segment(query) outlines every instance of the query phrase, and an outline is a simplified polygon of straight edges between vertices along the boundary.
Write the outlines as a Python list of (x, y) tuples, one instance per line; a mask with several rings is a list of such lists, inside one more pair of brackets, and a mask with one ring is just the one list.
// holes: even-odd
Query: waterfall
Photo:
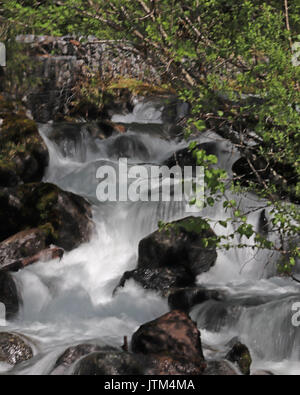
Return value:
[[(163, 108), (156, 102), (137, 103), (131, 115), (115, 115), (113, 121), (131, 125), (125, 135), (114, 135), (105, 140), (91, 138), (87, 124), (75, 124), (56, 138), (54, 131), (66, 130), (66, 124), (40, 124), (40, 132), (49, 149), (50, 161), (44, 180), (84, 197), (93, 204), (93, 218), (97, 228), (91, 241), (66, 254), (60, 262), (38, 263), (13, 275), (22, 294), (23, 305), (17, 320), (6, 323), (5, 330), (20, 332), (31, 339), (35, 353), (35, 358), (13, 369), (14, 374), (49, 374), (57, 358), (67, 347), (87, 341), (121, 347), (124, 335), (130, 337), (140, 325), (161, 315), (169, 310), (167, 302), (154, 292), (146, 290), (131, 280), (113, 296), (113, 292), (123, 273), (136, 267), (138, 242), (157, 228), (159, 220), (168, 221), (176, 220), (187, 216), (182, 202), (114, 202), (100, 203), (96, 197), (97, 180), (96, 172), (100, 165), (109, 164), (116, 167), (120, 155), (127, 155), (130, 164), (161, 164), (175, 152), (188, 146), (187, 142), (168, 139), (162, 134)], [(254, 360), (253, 369), (265, 369), (280, 373), (300, 374), (300, 331), (291, 324), (292, 304), (300, 300), (299, 285), (289, 279), (278, 277), (276, 270), (278, 255), (265, 250), (246, 248), (218, 252), (217, 264), (208, 272), (198, 277), (198, 283), (210, 289), (219, 289), (225, 292), (226, 298), (221, 301), (209, 301), (194, 307), (191, 314), (201, 330), (207, 359), (213, 347), (221, 355), (230, 339), (237, 336), (249, 346)], [(247, 213), (249, 221), (258, 232), (261, 228), (262, 215), (269, 217), (265, 202), (251, 193), (235, 195), (228, 191), (228, 197), (237, 199), (241, 212)], [(219, 161), (219, 166), (224, 167), (230, 176), (232, 166), (239, 156), (230, 143), (209, 130), (199, 136), (199, 142), (214, 142)], [(232, 224), (226, 230), (216, 222), (226, 218), (222, 201), (214, 207), (205, 209), (195, 215), (208, 217), (215, 222), (212, 229), (219, 235), (236, 231)], [(270, 238), (275, 240), (279, 237), (270, 229)], [(8, 367), (0, 365), (0, 372)]]

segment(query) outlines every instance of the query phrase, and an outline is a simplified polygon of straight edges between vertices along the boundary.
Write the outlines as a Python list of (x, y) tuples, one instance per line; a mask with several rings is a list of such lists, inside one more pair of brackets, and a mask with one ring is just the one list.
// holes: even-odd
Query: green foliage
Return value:
[[(244, 1), (228, 0), (112, 0), (108, 2), (101, 0), (68, 0), (56, 2), (44, 1), (14, 1), (5, 1), (3, 7), (5, 20), (13, 22), (18, 32), (27, 33), (60, 35), (67, 34), (85, 35), (92, 34), (102, 39), (109, 39), (130, 41), (143, 56), (156, 67), (161, 76), (176, 89), (180, 98), (190, 103), (192, 108), (191, 118), (187, 123), (187, 136), (211, 128), (232, 141), (242, 153), (253, 176), (246, 187), (270, 202), (273, 209), (273, 225), (277, 227), (283, 237), (296, 238), (299, 234), (299, 211), (293, 203), (300, 202), (300, 113), (300, 67), (293, 66), (291, 44), (300, 40), (300, 1), (289, 1), (288, 15), (283, 0), (248, 0)], [(206, 167), (205, 180), (210, 193), (206, 199), (206, 205), (213, 205), (225, 191), (226, 175), (223, 170), (216, 168), (216, 158), (191, 146), (198, 163)], [(231, 200), (224, 205), (225, 210), (235, 211), (232, 220), (242, 221), (237, 233), (248, 238), (254, 237), (253, 229), (246, 223), (243, 215)], [(287, 250), (283, 246), (279, 249), (291, 265), (300, 254), (298, 246), (293, 246)], [(255, 243), (262, 248), (275, 248), (268, 241), (256, 234)], [(232, 188), (237, 191), (246, 186), (236, 179)], [(228, 221), (222, 221), (221, 225), (226, 227)]]

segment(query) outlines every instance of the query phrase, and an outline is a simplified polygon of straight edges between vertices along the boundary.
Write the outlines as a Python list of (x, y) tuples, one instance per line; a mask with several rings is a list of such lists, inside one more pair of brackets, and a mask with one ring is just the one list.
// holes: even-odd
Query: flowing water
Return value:
[[(96, 172), (100, 165), (109, 164), (117, 169), (117, 161), (120, 156), (126, 156), (130, 164), (160, 164), (176, 151), (187, 146), (186, 142), (166, 137), (168, 129), (163, 127), (162, 108), (156, 104), (138, 103), (131, 115), (114, 117), (115, 121), (131, 124), (126, 135), (111, 137), (105, 140), (92, 139), (85, 124), (74, 126), (76, 134), (57, 140), (51, 138), (54, 129), (63, 129), (63, 125), (40, 125), (40, 131), (50, 151), (50, 164), (44, 180), (58, 185), (63, 189), (79, 194), (93, 203), (93, 215), (96, 226), (95, 234), (90, 242), (65, 255), (62, 261), (35, 264), (14, 275), (23, 300), (22, 310), (15, 321), (6, 323), (5, 330), (21, 333), (29, 339), (35, 354), (34, 358), (11, 370), (11, 374), (49, 374), (61, 353), (69, 346), (86, 342), (122, 346), (124, 336), (130, 337), (141, 324), (158, 317), (169, 310), (167, 302), (155, 293), (143, 289), (133, 281), (129, 282), (113, 296), (113, 292), (124, 271), (136, 268), (138, 241), (156, 229), (159, 220), (170, 221), (188, 216), (183, 203), (173, 202), (100, 203), (96, 198), (97, 179)], [(292, 325), (292, 304), (300, 301), (299, 285), (292, 280), (276, 277), (278, 255), (265, 251), (259, 251), (249, 248), (241, 250), (219, 251), (216, 266), (198, 278), (198, 283), (208, 288), (221, 290), (226, 295), (223, 301), (209, 301), (194, 307), (191, 314), (201, 330), (206, 357), (214, 359), (225, 356), (226, 344), (237, 335), (250, 349), (254, 360), (252, 370), (264, 369), (280, 374), (300, 374), (300, 329)], [(248, 219), (258, 231), (262, 228), (262, 221), (267, 221), (268, 213), (265, 202), (250, 194), (234, 197), (238, 200), (240, 209), (248, 215)], [(232, 165), (239, 156), (230, 144), (212, 132), (206, 132), (199, 138), (199, 142), (213, 142), (219, 158), (219, 165), (226, 168), (230, 174)], [(208, 217), (215, 221), (226, 219), (221, 201), (218, 206), (194, 214)], [(232, 227), (225, 229), (216, 224), (212, 226), (217, 234), (234, 231)], [(1, 364), (0, 371), (7, 372), (11, 367)], [(273, 239), (278, 237), (269, 227), (269, 237)]]

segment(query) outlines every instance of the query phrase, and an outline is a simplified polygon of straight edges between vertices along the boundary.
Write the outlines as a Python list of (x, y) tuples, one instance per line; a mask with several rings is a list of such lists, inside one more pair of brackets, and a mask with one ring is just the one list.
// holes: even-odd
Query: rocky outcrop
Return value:
[(18, 293), (17, 287), (12, 276), (8, 273), (2, 272), (0, 270), (0, 302), (5, 305), (6, 313), (6, 319), (11, 319), (18, 313), (21, 301), (20, 302), (20, 297)]
[(59, 374), (90, 375), (232, 375), (249, 374), (251, 357), (247, 348), (234, 339), (228, 344), (229, 347), (233, 346), (225, 359), (211, 360), (205, 361), (203, 354), (200, 333), (196, 325), (191, 319), (188, 314), (180, 310), (173, 310), (159, 318), (143, 325), (133, 334), (131, 342), (131, 350), (129, 351), (127, 345), (122, 347), (124, 351), (108, 346), (101, 346), (89, 344), (83, 344), (68, 348), (58, 359), (51, 374), (55, 375)]
[(43, 235), (40, 243), (42, 248), (46, 240), (47, 245), (54, 244), (68, 251), (74, 249), (82, 243), (88, 241), (94, 228), (92, 220), (91, 206), (84, 199), (71, 193), (62, 191), (56, 185), (39, 183), (41, 184), (32, 184), (22, 185), (15, 188), (9, 188), (3, 189), (0, 193), (0, 203), (2, 209), (0, 213), (0, 239), (3, 240), (18, 232), (28, 228), (38, 228)]
[(24, 361), (30, 360), (33, 356), (33, 352), (30, 346), (23, 339), (23, 338), (16, 334), (3, 332), (5, 333), (0, 333), (0, 361), (14, 366)]
[(35, 122), (28, 118), (25, 110), (22, 106), (8, 102), (0, 95), (0, 145), (1, 149), (0, 160), (0, 187), (12, 187), (24, 182), (25, 183), (41, 181), (49, 160), (49, 155), (48, 150), (43, 140), (39, 134), (37, 126)]
[(138, 266), (136, 270), (130, 272), (126, 272), (120, 282), (119, 286), (123, 286), (131, 278), (141, 284), (144, 288), (158, 291), (165, 296), (174, 288), (193, 286), (197, 276), (209, 270), (215, 263), (217, 258), (216, 245), (216, 236), (207, 223), (200, 218), (189, 217), (185, 219), (168, 224), (164, 229), (155, 232), (141, 241), (139, 245), (139, 253)]
[[(148, 80), (152, 83), (160, 83), (160, 79), (156, 70), (137, 54), (129, 44), (109, 41), (101, 41), (93, 37), (77, 37), (71, 36), (59, 37), (25, 35), (17, 37), (17, 41), (24, 46), (26, 50), (35, 60), (37, 73), (41, 82), (28, 97), (28, 102), (35, 119), (43, 123), (55, 118), (58, 114), (62, 115), (69, 112), (68, 104), (74, 99), (74, 90), (85, 76), (89, 76), (93, 73), (101, 76), (101, 81), (109, 81), (120, 77), (141, 80)], [(81, 111), (82, 115), (97, 116), (99, 112), (99, 106), (82, 102), (77, 109)]]
[[(157, 370), (152, 368), (152, 374), (167, 374), (167, 370), (172, 371), (181, 371), (182, 374), (193, 371), (194, 374), (200, 374), (203, 370), (205, 366), (200, 337), (200, 333), (195, 324), (186, 313), (178, 310), (174, 310), (169, 313), (151, 322), (142, 325), (132, 337), (132, 341), (131, 346), (134, 353), (150, 356)], [(164, 366), (164, 372), (159, 371)]]

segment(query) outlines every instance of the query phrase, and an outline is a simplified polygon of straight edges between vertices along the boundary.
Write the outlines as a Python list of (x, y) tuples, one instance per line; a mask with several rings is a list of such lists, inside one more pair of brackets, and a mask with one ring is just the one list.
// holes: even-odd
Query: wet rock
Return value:
[[(209, 270), (215, 264), (217, 257), (215, 242), (216, 236), (207, 223), (200, 218), (188, 217), (188, 218), (174, 222), (168, 225), (163, 229), (155, 232), (141, 241), (139, 245), (139, 253), (138, 268), (151, 268), (155, 269), (163, 267), (173, 268), (184, 267), (188, 273), (190, 273), (195, 277), (200, 274)], [(206, 248), (204, 245), (204, 240), (207, 240), (208, 244)]]
[(46, 262), (57, 259), (61, 260), (64, 254), (64, 250), (58, 247), (51, 247), (46, 249), (45, 249), (32, 256), (12, 261), (8, 264), (4, 264), (4, 265), (0, 270), (3, 271), (7, 271), (16, 272), (26, 267), (38, 262)]
[(0, 95), (0, 117), (2, 120), (0, 127), (0, 159), (0, 176), (0, 187), (10, 187), (15, 186), (19, 183), (24, 182), (36, 182), (41, 180), (49, 161), (49, 155), (48, 150), (43, 140), (39, 134), (36, 123), (27, 117), (25, 109), (19, 105), (5, 101)]
[(146, 375), (201, 375), (205, 367), (205, 363), (202, 363), (191, 361), (183, 357), (176, 357), (168, 355), (150, 355), (148, 361), (148, 365), (146, 365), (145, 372)]
[(68, 251), (73, 249), (83, 243), (88, 241), (94, 228), (92, 217), (91, 207), (85, 199), (71, 193), (62, 191), (56, 185), (39, 183), (41, 184), (29, 184), (16, 187), (3, 189), (0, 193), (0, 204), (2, 209), (0, 212), (0, 240), (3, 240), (25, 229), (37, 227), (45, 233), (47, 245), (53, 244)]
[(204, 360), (201, 343), (200, 333), (195, 324), (186, 313), (178, 310), (174, 310), (157, 319), (143, 325), (137, 330), (132, 337), (132, 342), (131, 346), (134, 353), (139, 353), (147, 355), (164, 355), (179, 360), (183, 359), (192, 363), (197, 366), (202, 366)]
[(231, 362), (237, 364), (242, 374), (246, 375), (250, 375), (250, 370), (252, 362), (252, 360), (250, 352), (248, 348), (243, 344), (239, 342), (237, 342), (228, 353), (225, 358), (226, 359)]
[(137, 138), (139, 137), (127, 135), (122, 135), (115, 139), (112, 145), (108, 151), (109, 157), (124, 158), (135, 158), (140, 159), (145, 161), (149, 160), (150, 155), (144, 143)]
[(46, 248), (46, 233), (41, 229), (36, 228), (34, 229), (26, 230), (18, 233), (6, 240), (0, 243), (0, 270), (4, 267), (8, 267), (13, 264), (17, 261), (26, 257), (29, 257), (34, 255), (40, 251)]
[(228, 361), (224, 360), (219, 360), (221, 361), (207, 361), (206, 364), (206, 368), (203, 374), (205, 376), (230, 376), (239, 375), (237, 371), (235, 369)]
[(9, 273), (0, 272), (0, 302), (4, 304), (6, 309), (6, 319), (10, 320), (18, 313), (20, 304), (21, 303), (17, 288), (13, 278)]
[(131, 271), (125, 272), (117, 288), (123, 287), (128, 280), (132, 279), (139, 283), (145, 289), (150, 289), (159, 292), (162, 296), (166, 297), (170, 291), (170, 289), (188, 286), (194, 283), (194, 277), (190, 274), (183, 268), (178, 268), (175, 270), (171, 268), (165, 268), (151, 269), (142, 268)]
[(31, 348), (19, 335), (10, 333), (2, 332), (4, 333), (0, 333), (0, 361), (7, 363), (11, 365), (16, 365), (24, 361), (30, 360), (33, 356), (33, 352)]
[[(126, 272), (120, 282), (119, 286), (124, 286), (127, 280), (132, 278), (141, 284), (144, 288), (151, 289), (158, 291), (165, 296), (174, 288), (182, 287), (193, 286), (198, 275), (209, 270), (215, 263), (217, 258), (216, 245), (216, 236), (207, 223), (200, 218), (189, 217), (185, 219), (168, 224), (164, 229), (155, 232), (141, 241), (139, 245), (139, 256), (137, 269), (131, 272)], [(207, 241), (207, 245), (203, 246), (205, 241)]]
[(168, 298), (168, 302), (171, 309), (177, 309), (182, 310), (188, 312), (192, 309), (193, 306), (203, 303), (209, 300), (219, 301), (223, 300), (225, 296), (223, 292), (216, 290), (208, 290), (202, 287), (191, 287), (189, 288), (173, 289)]
[(96, 352), (111, 351), (117, 351), (111, 347), (105, 347), (97, 345), (91, 344), (81, 344), (74, 346), (70, 347), (60, 356), (56, 362), (51, 374), (54, 375), (63, 373), (65, 371), (77, 361), (83, 357)]
[(130, 353), (117, 351), (110, 351), (106, 352), (98, 352), (91, 354), (79, 361), (74, 371), (74, 375), (84, 376), (87, 375), (143, 375), (145, 370), (144, 369), (145, 364), (143, 362), (144, 358)]

